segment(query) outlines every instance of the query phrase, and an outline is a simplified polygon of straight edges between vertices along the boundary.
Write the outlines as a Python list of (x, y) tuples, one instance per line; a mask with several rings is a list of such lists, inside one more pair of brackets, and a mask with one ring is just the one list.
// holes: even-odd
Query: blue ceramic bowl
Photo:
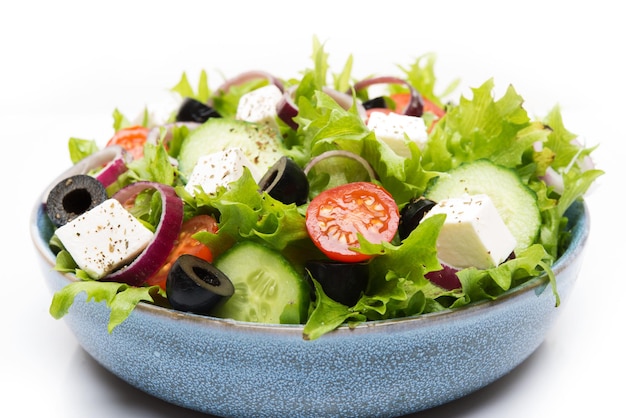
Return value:
[[(410, 318), (367, 323), (352, 329), (343, 327), (314, 341), (303, 341), (302, 326), (252, 324), (206, 317), (141, 303), (127, 320), (108, 334), (109, 309), (103, 303), (87, 302), (80, 294), (65, 319), (82, 347), (107, 369), (132, 385), (158, 398), (191, 409), (225, 417), (325, 417), (401, 416), (440, 405), (471, 393), (495, 381), (515, 368), (538, 348), (562, 308), (555, 308), (555, 299), (546, 277), (539, 277), (509, 292), (497, 300), (471, 305), (464, 308)], [(570, 247), (554, 266), (561, 301), (565, 301), (576, 281), (589, 231), (589, 217), (584, 202), (576, 202), (568, 212), (573, 237)], [(39, 203), (34, 208), (30, 227), (34, 244), (39, 250), (41, 266), (50, 289), (55, 292), (73, 280), (72, 276), (53, 271), (54, 258), (47, 245), (51, 232)]]

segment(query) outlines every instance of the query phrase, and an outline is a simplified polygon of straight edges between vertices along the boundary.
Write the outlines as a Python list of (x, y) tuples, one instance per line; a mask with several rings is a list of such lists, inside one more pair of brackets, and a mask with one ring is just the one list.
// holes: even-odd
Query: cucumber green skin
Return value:
[(300, 324), (306, 321), (310, 299), (310, 293), (309, 286), (302, 275), (297, 273), (293, 266), (279, 253), (263, 245), (250, 241), (245, 241), (237, 244), (217, 259), (213, 265), (228, 276), (235, 288), (234, 294), (228, 299), (216, 306), (211, 315), (222, 318), (228, 318), (241, 321), (276, 324)]
[(188, 178), (200, 157), (209, 154), (222, 151), (228, 148), (237, 147), (241, 148), (246, 156), (258, 169), (259, 174), (263, 175), (283, 154), (282, 149), (282, 140), (278, 132), (268, 126), (238, 120), (217, 118), (211, 118), (201, 126), (191, 132), (182, 144), (178, 157), (179, 170), (183, 179)]
[(509, 168), (497, 165), (489, 160), (478, 160), (473, 162), (464, 164), (433, 180), (424, 193), (425, 197), (436, 202), (447, 198), (460, 197), (464, 194), (485, 194), (490, 197), (503, 220), (517, 241), (516, 252), (524, 249), (533, 244), (537, 239), (541, 225), (541, 217), (535, 192), (522, 181), (515, 171)]

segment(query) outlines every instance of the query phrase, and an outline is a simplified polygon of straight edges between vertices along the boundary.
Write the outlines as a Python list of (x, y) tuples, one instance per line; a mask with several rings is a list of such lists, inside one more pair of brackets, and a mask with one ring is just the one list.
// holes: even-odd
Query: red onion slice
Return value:
[(132, 158), (131, 154), (121, 147), (119, 146), (108, 146), (101, 151), (104, 156), (112, 157), (111, 160), (94, 176), (106, 187), (116, 182), (120, 175), (128, 170), (127, 164)]
[[(592, 158), (588, 155), (584, 156), (582, 161), (578, 161), (579, 153), (583, 151), (586, 146), (584, 139), (576, 138), (572, 140), (571, 139), (570, 143), (578, 147), (579, 151), (572, 159), (571, 164), (577, 163), (582, 171), (590, 170), (595, 168), (595, 163)], [(566, 169), (569, 170), (570, 166)]]
[(553, 189), (556, 193), (561, 194), (564, 192), (564, 181), (563, 176), (551, 167), (547, 167), (546, 171), (544, 175), (539, 177), (543, 181), (549, 186), (553, 187)]
[(412, 116), (421, 117), (423, 113), (424, 107), (422, 98), (418, 91), (408, 82), (405, 80), (397, 77), (389, 76), (381, 76), (367, 79), (357, 82), (354, 86), (355, 91), (359, 91), (367, 88), (373, 85), (380, 84), (400, 84), (405, 86), (409, 89), (410, 97), (409, 102), (402, 113), (405, 115)]
[(280, 119), (288, 125), (291, 129), (297, 130), (298, 125), (293, 119), (298, 113), (298, 107), (293, 100), (293, 96), (297, 87), (298, 86), (292, 86), (283, 92), (282, 99), (277, 103), (276, 108), (277, 114)]
[(250, 70), (252, 71), (247, 71), (225, 81), (222, 85), (218, 87), (216, 91), (226, 93), (233, 86), (239, 85), (256, 79), (266, 79), (270, 84), (274, 84), (279, 88), (281, 92), (284, 92), (284, 87), (282, 82), (276, 77), (270, 73), (260, 70)]
[(183, 201), (176, 195), (174, 187), (154, 182), (141, 181), (127, 186), (117, 192), (113, 197), (123, 205), (134, 198), (139, 193), (148, 189), (154, 189), (161, 194), (162, 206), (161, 218), (152, 240), (141, 254), (128, 265), (104, 277), (101, 281), (110, 281), (126, 283), (133, 286), (140, 286), (163, 265), (174, 246), (180, 231), (183, 219)]
[(368, 174), (371, 180), (373, 180), (377, 178), (376, 174), (374, 170), (367, 160), (366, 160), (359, 155), (349, 151), (343, 150), (330, 150), (332, 151), (327, 151), (313, 158), (306, 166), (303, 171), (306, 175), (316, 164), (325, 159), (335, 157), (343, 157), (350, 158), (360, 163), (364, 167)]
[(43, 193), (43, 202), (47, 200), (49, 192), (55, 185), (64, 179), (79, 174), (88, 174), (94, 170), (101, 169), (93, 176), (98, 180), (106, 187), (107, 187), (116, 181), (120, 175), (128, 170), (127, 163), (132, 160), (132, 156), (123, 148), (117, 145), (110, 145), (86, 157), (75, 164), (60, 175), (52, 182), (50, 187)]
[[(582, 161), (579, 161), (579, 157), (585, 146), (577, 139), (573, 139), (570, 143), (578, 147), (579, 149), (577, 153), (572, 158), (569, 164), (562, 171), (566, 173), (570, 170), (573, 164), (578, 164), (580, 168), (583, 172), (594, 168), (594, 162), (589, 155), (583, 157)], [(543, 181), (549, 186), (552, 186), (554, 191), (559, 194), (563, 194), (564, 190), (564, 182), (563, 175), (552, 167), (548, 167), (544, 175), (539, 177)], [(536, 141), (533, 145), (533, 150), (540, 153), (543, 149), (543, 143), (540, 141)]]
[(459, 270), (453, 267), (441, 263), (442, 267), (442, 270), (432, 271), (425, 274), (425, 278), (427, 279), (436, 285), (443, 288), (447, 290), (454, 290), (462, 287), (459, 279), (456, 274)]
[[(321, 90), (335, 100), (343, 109), (348, 110), (353, 106), (354, 102), (354, 98), (351, 92), (349, 93), (345, 93), (332, 89), (328, 87), (323, 87)], [(359, 114), (363, 119), (366, 115), (366, 110), (362, 104), (358, 100), (356, 103), (356, 107)]]

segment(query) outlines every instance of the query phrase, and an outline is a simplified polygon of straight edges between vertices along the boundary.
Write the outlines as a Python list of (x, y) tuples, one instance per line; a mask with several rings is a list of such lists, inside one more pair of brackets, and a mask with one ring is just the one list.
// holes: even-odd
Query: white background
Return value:
[(52, 320), (47, 311), (51, 297), (38, 269), (28, 230), (29, 211), (43, 188), (70, 163), (66, 145), (70, 135), (105, 142), (112, 133), (112, 110), (117, 107), (132, 117), (152, 102), (161, 102), (185, 70), (194, 82), (201, 68), (207, 69), (213, 88), (222, 80), (220, 72), (231, 76), (248, 69), (265, 69), (286, 77), (309, 65), (313, 35), (325, 42), (334, 71), (338, 72), (351, 52), (355, 57), (355, 75), (397, 72), (396, 65), (408, 65), (422, 53), (435, 52), (441, 88), (457, 76), (472, 87), (492, 77), (501, 90), (510, 83), (524, 96), (530, 112), (541, 116), (556, 103), (561, 105), (567, 127), (591, 144), (600, 144), (595, 155), (596, 164), (606, 172), (588, 198), (592, 216), (592, 232), (583, 270), (572, 297), (562, 307), (560, 318), (541, 346), (525, 363), (501, 380), (461, 400), (419, 415), (425, 417), (557, 417), (571, 415), (615, 416), (622, 410), (626, 347), (624, 343), (624, 229), (623, 203), (626, 157), (624, 125), (626, 67), (624, 63), (625, 24), (615, 1), (405, 1), (331, 1), (285, 2), (221, 1), (134, 2), (124, 1), (89, 2), (67, 0), (3, 2), (0, 8), (0, 137), (2, 149), (2, 265), (0, 303), (1, 339), (0, 406), (12, 416), (81, 417), (199, 417), (203, 415), (172, 406), (137, 391), (96, 364), (78, 345), (63, 321)]

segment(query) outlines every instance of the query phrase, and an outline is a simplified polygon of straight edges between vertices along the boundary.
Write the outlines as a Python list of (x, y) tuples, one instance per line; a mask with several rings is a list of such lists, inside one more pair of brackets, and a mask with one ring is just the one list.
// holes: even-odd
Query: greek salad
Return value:
[(94, 139), (69, 138), (69, 150), (73, 165), (44, 192), (43, 204), (54, 233), (50, 241), (58, 271), (75, 275), (77, 280), (55, 293), (49, 310), (56, 319), (65, 316), (77, 295), (85, 292), (89, 301), (105, 301), (110, 309), (109, 333), (125, 321), (140, 301), (190, 313), (247, 322), (303, 325), (303, 338), (313, 340), (341, 326), (459, 308), (478, 301), (495, 298), (536, 276), (547, 274), (558, 306), (558, 287), (550, 267), (568, 245), (565, 212), (574, 201), (580, 200), (603, 171), (594, 168), (589, 149), (565, 128), (558, 105), (541, 120), (528, 115), (522, 98), (512, 86), (496, 98), (492, 78), (471, 90), (471, 96), (449, 99), (459, 84), (455, 82), (439, 93), (434, 54), (424, 54), (394, 75), (375, 75), (359, 80), (352, 75), (353, 56), (348, 57), (340, 73), (331, 73), (325, 46), (314, 38), (311, 66), (292, 79), (257, 70), (243, 72), (212, 89), (205, 71), (195, 86), (185, 74), (171, 90), (179, 100), (165, 120), (156, 120), (148, 109), (135, 121), (114, 110), (114, 135), (101, 145)]

